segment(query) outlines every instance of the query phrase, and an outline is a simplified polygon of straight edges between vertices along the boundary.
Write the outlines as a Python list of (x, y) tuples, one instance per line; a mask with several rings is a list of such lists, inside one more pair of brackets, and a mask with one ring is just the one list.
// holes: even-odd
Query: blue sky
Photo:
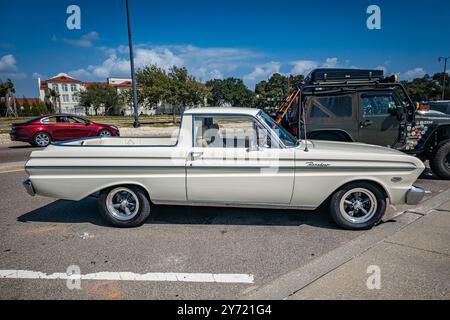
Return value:
[[(210, 79), (232, 76), (241, 77), (250, 88), (254, 90), (254, 84), (276, 72), (287, 74), (305, 73), (316, 67), (348, 67), (383, 68), (389, 73), (399, 73), (401, 78), (406, 79), (442, 71), (443, 65), (436, 60), (440, 56), (450, 56), (450, 2), (446, 0), (408, 1), (367, 1), (363, 0), (331, 1), (264, 1), (204, 0), (190, 1), (130, 0), (133, 33), (136, 50), (136, 63), (139, 68), (152, 62), (166, 68), (174, 64), (187, 67), (190, 72), (203, 81)], [(37, 77), (48, 78), (60, 72), (64, 72), (85, 81), (105, 81), (107, 76), (129, 76), (129, 68), (125, 6), (125, 0), (83, 1), (46, 0), (36, 1), (18, 0), (12, 1), (0, 0), (2, 9), (0, 47), (0, 79), (12, 78), (16, 85), (17, 96), (38, 97)], [(70, 30), (66, 27), (67, 7), (73, 3), (81, 8), (81, 30)], [(366, 27), (367, 7), (374, 4), (381, 8), (381, 30), (370, 30)]]

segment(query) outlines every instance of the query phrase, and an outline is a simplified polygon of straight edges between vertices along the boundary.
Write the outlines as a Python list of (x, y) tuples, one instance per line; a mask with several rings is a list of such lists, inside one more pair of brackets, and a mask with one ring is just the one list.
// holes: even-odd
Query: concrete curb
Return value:
[(450, 197), (450, 190), (446, 191), (426, 201), (418, 208), (414, 210), (408, 210), (397, 215), (393, 221), (383, 223), (352, 240), (346, 244), (325, 254), (302, 266), (284, 275), (249, 292), (245, 292), (240, 298), (253, 300), (286, 299), (323, 276), (362, 254), (387, 238), (393, 235), (439, 206), (448, 201)]

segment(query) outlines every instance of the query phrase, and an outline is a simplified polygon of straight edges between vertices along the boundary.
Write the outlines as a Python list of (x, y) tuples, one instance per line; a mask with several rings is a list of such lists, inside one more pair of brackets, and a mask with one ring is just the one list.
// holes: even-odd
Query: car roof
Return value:
[(72, 114), (65, 114), (62, 113), (58, 114), (50, 114), (42, 115), (41, 118), (47, 117), (62, 116), (78, 117), (83, 117), (81, 116), (80, 116)]
[(262, 110), (255, 108), (251, 108), (231, 107), (205, 107), (201, 108), (197, 108), (186, 110), (183, 114), (188, 115), (194, 114), (193, 115), (199, 114), (197, 115), (208, 114), (219, 114), (228, 115), (226, 114), (233, 115), (239, 114), (255, 116)]

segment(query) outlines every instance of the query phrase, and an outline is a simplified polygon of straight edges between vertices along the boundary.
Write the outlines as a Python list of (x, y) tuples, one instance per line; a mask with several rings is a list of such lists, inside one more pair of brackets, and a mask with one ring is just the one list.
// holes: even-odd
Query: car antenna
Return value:
[(299, 105), (301, 108), (304, 133), (305, 146), (304, 150), (305, 152), (309, 152), (308, 145), (307, 136), (306, 123), (306, 119), (305, 115), (306, 111), (302, 102), (303, 101), (302, 96), (302, 94), (300, 94), (298, 98), (299, 100)]

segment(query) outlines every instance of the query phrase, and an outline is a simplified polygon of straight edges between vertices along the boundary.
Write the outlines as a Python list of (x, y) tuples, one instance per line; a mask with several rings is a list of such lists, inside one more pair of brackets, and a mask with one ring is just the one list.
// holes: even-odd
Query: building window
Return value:
[(64, 92), (68, 92), (68, 85), (66, 84), (62, 84), (62, 91)]
[(76, 84), (71, 84), (71, 91), (73, 92), (77, 92), (78, 90)]
[(59, 92), (59, 88), (58, 84), (53, 84), (52, 87), (52, 89), (56, 91), (57, 92)]
[(79, 102), (79, 98), (78, 94), (74, 94), (73, 96), (72, 94), (72, 101), (75, 102)]
[(64, 102), (69, 102), (69, 95), (68, 94), (64, 94), (62, 95), (63, 101)]

